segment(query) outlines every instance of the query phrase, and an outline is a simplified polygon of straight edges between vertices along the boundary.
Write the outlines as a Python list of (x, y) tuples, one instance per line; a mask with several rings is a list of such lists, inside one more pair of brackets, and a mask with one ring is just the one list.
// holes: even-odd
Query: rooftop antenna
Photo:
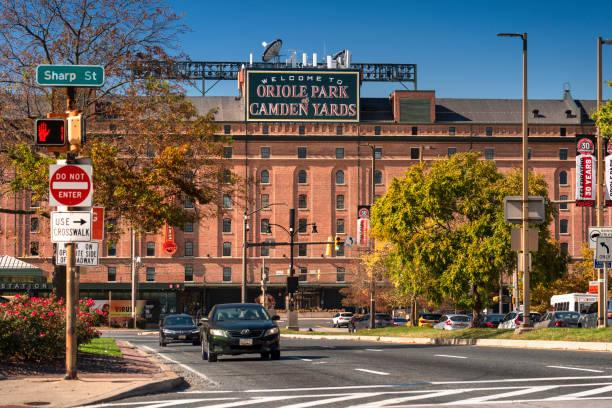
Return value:
[(268, 44), (264, 41), (262, 44), (265, 48), (262, 55), (262, 61), (267, 62), (277, 57), (279, 53), (282, 46), (282, 39), (278, 39)]

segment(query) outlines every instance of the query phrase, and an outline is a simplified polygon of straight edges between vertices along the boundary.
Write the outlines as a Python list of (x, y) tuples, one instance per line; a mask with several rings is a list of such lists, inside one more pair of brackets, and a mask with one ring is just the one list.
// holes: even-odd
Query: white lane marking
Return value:
[(364, 350), (370, 351), (381, 352), (384, 350), (380, 349), (368, 349), (370, 348)]
[(603, 373), (605, 371), (592, 369), (579, 368), (575, 367), (557, 366), (546, 366), (549, 368), (563, 369), (574, 370), (584, 371), (591, 372)]
[(282, 406), (281, 408), (302, 408), (315, 406), (320, 405), (324, 405), (361, 398), (365, 398), (374, 397), (380, 395), (380, 393), (355, 393), (338, 397), (330, 398), (319, 400), (311, 401), (289, 405)]
[(285, 400), (286, 399), (297, 398), (300, 396), (292, 396), (285, 395), (281, 396), (257, 397), (253, 397), (248, 400), (243, 400), (235, 402), (218, 404), (214, 405), (205, 405), (200, 408), (229, 408), (241, 406), (245, 405), (260, 404), (270, 402)]
[(423, 395), (417, 395), (406, 397), (401, 397), (377, 401), (354, 406), (351, 406), (351, 408), (372, 408), (381, 407), (398, 404), (400, 403), (422, 399), (435, 398), (450, 395), (457, 394), (465, 392), (465, 390), (445, 390), (443, 391), (430, 392), (424, 391)]
[(471, 398), (463, 400), (454, 401), (440, 405), (471, 404), (486, 402), (492, 402), (489, 400), (499, 400), (499, 399), (538, 392), (545, 391), (559, 387), (555, 385), (550, 386), (542, 386), (528, 387), (521, 389), (504, 393), (498, 393), (490, 395), (483, 396)]
[(191, 368), (186, 365), (179, 362), (171, 358), (166, 356), (150, 347), (146, 346), (139, 346), (141, 347), (151, 351), (151, 352), (155, 353), (161, 357), (178, 365), (186, 370), (191, 372), (208, 381), (210, 381), (207, 376)]
[[(161, 403), (157, 403), (150, 405), (144, 405), (139, 408), (160, 408), (179, 405), (180, 404), (187, 404), (196, 403), (204, 401), (219, 400), (234, 400), (237, 398), (223, 398), (205, 399), (199, 398), (201, 399), (191, 399), (175, 400), (171, 400), (165, 401)], [(148, 402), (140, 402), (143, 403), (150, 403)]]
[(599, 394), (606, 392), (612, 391), (612, 385), (602, 387), (598, 388), (584, 391), (565, 395), (561, 396), (548, 398), (547, 400), (571, 399), (580, 399), (583, 397)]
[(468, 357), (463, 356), (445, 355), (441, 354), (437, 354), (433, 356), (440, 357), (454, 358), (461, 359), (467, 359)]
[(360, 371), (374, 374), (381, 375), (389, 375), (389, 373), (376, 371), (372, 370), (357, 368), (356, 371)]
[(517, 383), (528, 381), (530, 382), (537, 381), (544, 381), (567, 380), (579, 380), (602, 379), (608, 379), (612, 378), (612, 375), (602, 376), (578, 377), (558, 377), (522, 378), (510, 379), (488, 380), (464, 381), (433, 381), (428, 384), (434, 385), (457, 384), (469, 384), (490, 383), (518, 382)]

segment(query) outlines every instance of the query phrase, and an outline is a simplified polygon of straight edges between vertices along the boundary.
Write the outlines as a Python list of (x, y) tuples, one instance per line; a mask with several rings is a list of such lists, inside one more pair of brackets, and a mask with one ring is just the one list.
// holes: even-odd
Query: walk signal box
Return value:
[(65, 118), (44, 118), (36, 120), (35, 129), (35, 145), (45, 147), (62, 146), (66, 146), (68, 141), (67, 134), (67, 124)]

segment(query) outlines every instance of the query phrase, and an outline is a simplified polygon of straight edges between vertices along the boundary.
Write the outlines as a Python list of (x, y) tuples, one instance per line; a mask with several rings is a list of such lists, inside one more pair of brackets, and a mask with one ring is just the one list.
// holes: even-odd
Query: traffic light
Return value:
[(329, 236), (327, 241), (328, 243), (326, 246), (325, 256), (330, 256), (332, 255), (332, 251), (333, 245), (332, 236)]
[(287, 289), (288, 293), (297, 293), (299, 290), (299, 280), (297, 276), (288, 276), (287, 279)]
[(40, 119), (36, 119), (35, 130), (35, 145), (44, 147), (53, 146), (67, 146), (67, 139), (66, 135), (67, 123), (64, 118), (42, 118)]
[(343, 243), (340, 236), (336, 236), (335, 239), (335, 249), (336, 251), (340, 251), (343, 245)]

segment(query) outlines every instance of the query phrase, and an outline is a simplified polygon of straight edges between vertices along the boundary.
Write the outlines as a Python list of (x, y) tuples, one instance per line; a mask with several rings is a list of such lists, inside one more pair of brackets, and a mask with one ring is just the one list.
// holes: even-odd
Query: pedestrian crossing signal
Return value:
[(44, 147), (51, 146), (67, 146), (66, 121), (64, 118), (43, 118), (36, 120), (35, 129), (35, 145)]

